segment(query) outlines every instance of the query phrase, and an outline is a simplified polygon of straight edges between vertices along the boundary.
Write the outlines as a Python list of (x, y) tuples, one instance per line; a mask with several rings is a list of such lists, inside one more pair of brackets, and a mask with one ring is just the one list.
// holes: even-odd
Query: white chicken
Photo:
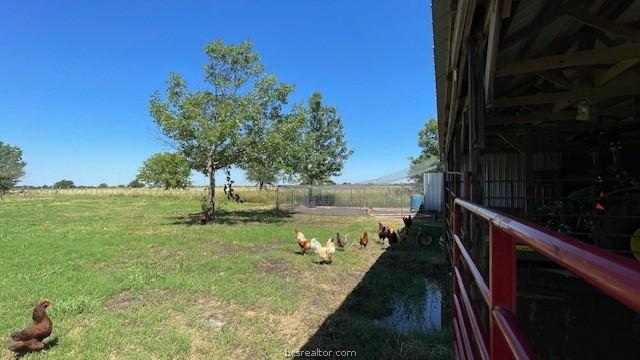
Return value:
[(311, 239), (311, 247), (322, 260), (322, 263), (327, 263), (327, 264), (332, 262), (332, 257), (336, 250), (333, 238), (329, 238), (327, 241), (326, 246), (323, 247), (316, 239)]

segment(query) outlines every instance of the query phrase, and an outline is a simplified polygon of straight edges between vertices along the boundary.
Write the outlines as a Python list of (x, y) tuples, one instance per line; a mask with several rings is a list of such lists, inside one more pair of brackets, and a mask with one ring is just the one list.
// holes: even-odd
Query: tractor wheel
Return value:
[(634, 257), (640, 261), (640, 228), (638, 228), (633, 234), (630, 241), (630, 246), (631, 250), (633, 253)]
[(426, 231), (422, 231), (424, 232), (420, 232), (417, 237), (418, 239), (418, 243), (423, 246), (429, 246), (432, 244), (433, 240), (433, 235), (430, 233)]

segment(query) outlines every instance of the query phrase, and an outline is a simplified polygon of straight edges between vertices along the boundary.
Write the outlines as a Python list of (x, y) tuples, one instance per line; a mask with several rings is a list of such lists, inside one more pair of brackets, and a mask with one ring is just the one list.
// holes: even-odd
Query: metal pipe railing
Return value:
[[(516, 251), (515, 246), (516, 242), (524, 243), (552, 261), (577, 275), (596, 288), (640, 314), (640, 263), (535, 224), (491, 210), (457, 197), (453, 202), (452, 251), (454, 316), (457, 317), (456, 351), (460, 358), (472, 356), (465, 347), (469, 341), (470, 335), (465, 327), (460, 326), (467, 319), (471, 327), (474, 342), (482, 359), (535, 359), (536, 357), (515, 319), (516, 293)], [(462, 208), (489, 224), (490, 255), (489, 262), (489, 285), (487, 285), (464, 245), (461, 233), (462, 217)], [(488, 341), (484, 338), (476, 315), (471, 304), (458, 265), (460, 258), (472, 276), (471, 280), (475, 283), (490, 311)]]
[(523, 220), (518, 220), (510, 216), (499, 213), (460, 199), (455, 199), (456, 206), (460, 206), (489, 221), (506, 233), (529, 246), (557, 264), (569, 270), (609, 296), (617, 300), (636, 312), (640, 313), (640, 263), (596, 246), (582, 242), (569, 236), (548, 229), (536, 224)]
[(454, 240), (459, 250), (460, 255), (462, 255), (462, 258), (469, 270), (472, 275), (475, 282), (487, 306), (491, 303), (489, 289), (480, 272), (468, 253), (468, 252), (462, 243), (458, 235), (453, 235)]
[[(491, 359), (482, 333), (478, 319), (472, 306), (467, 292), (465, 288), (458, 268), (454, 267), (454, 276), (458, 286), (460, 298), (458, 298), (458, 294), (454, 294), (454, 302), (459, 302), (461, 299), (463, 312), (458, 315), (462, 316), (466, 314), (464, 318), (468, 319), (471, 327), (474, 342), (482, 360), (487, 360)], [(467, 334), (463, 335), (468, 338)]]

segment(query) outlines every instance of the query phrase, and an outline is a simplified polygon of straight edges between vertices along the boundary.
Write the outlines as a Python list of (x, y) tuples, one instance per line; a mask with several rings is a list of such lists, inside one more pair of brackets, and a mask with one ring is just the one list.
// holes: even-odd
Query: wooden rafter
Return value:
[(556, 55), (532, 59), (500, 66), (496, 71), (496, 77), (519, 75), (549, 70), (581, 66), (585, 66), (616, 63), (626, 59), (635, 58), (640, 54), (640, 44), (636, 43), (629, 43), (611, 48), (605, 48), (574, 52), (560, 55)]
[(536, 75), (564, 89), (569, 90), (575, 86), (563, 75), (559, 72), (545, 71), (537, 72)]
[[(523, 40), (529, 38), (532, 34), (536, 33), (535, 29), (543, 27), (551, 23), (561, 16), (562, 14), (558, 13), (553, 16), (539, 16), (533, 21), (529, 24), (520, 29), (507, 38), (503, 40), (502, 45), (503, 49), (509, 48)], [(544, 7), (541, 11), (541, 15), (545, 13)]]
[(464, 31), (473, 19), (473, 13), (475, 10), (476, 0), (462, 0), (456, 12), (455, 23), (453, 31), (453, 35), (451, 40), (450, 55), (450, 66), (452, 70), (457, 67), (458, 60), (465, 35)]
[(501, 15), (502, 19), (505, 19), (510, 17), (512, 13), (512, 0), (504, 0), (502, 6), (502, 13)]
[(516, 142), (510, 139), (505, 135), (501, 133), (496, 133), (497, 136), (507, 144), (509, 145), (520, 154), (524, 154), (523, 145)]
[[(578, 32), (574, 32), (562, 38), (555, 40), (551, 46), (531, 56), (533, 57), (544, 57), (562, 53), (566, 52), (569, 49), (579, 40), (587, 34), (579, 31)], [(536, 76), (532, 73), (524, 76), (518, 81), (512, 87), (508, 89), (503, 89), (503, 94), (507, 93), (512, 94), (514, 89), (525, 87), (529, 87), (532, 82), (531, 76)]]
[[(550, 42), (549, 46), (534, 54), (527, 54), (529, 58), (541, 57), (564, 53), (570, 49), (575, 43), (588, 34), (583, 31), (584, 26), (581, 22), (582, 27), (578, 27), (561, 38), (557, 38)], [(501, 49), (507, 48), (525, 38), (528, 33), (536, 32), (536, 28), (541, 28), (554, 21), (559, 17), (566, 16), (563, 12), (559, 11), (546, 19), (538, 19), (515, 33), (506, 40), (501, 40)], [(627, 9), (635, 0), (609, 0), (602, 3), (595, 13), (610, 19), (615, 19)], [(524, 75), (511, 89), (503, 89), (502, 94), (513, 93), (512, 89), (517, 88), (531, 84), (531, 76)], [(568, 8), (586, 4), (582, 0), (565, 2), (563, 6)], [(609, 47), (622, 44), (614, 41), (604, 42)], [(604, 37), (602, 31), (592, 30)]]
[[(532, 23), (537, 24), (544, 19), (549, 18), (553, 18), (553, 14), (558, 14), (560, 9), (560, 1), (548, 0), (544, 3), (543, 10), (541, 13)], [(528, 36), (518, 51), (515, 60), (518, 61), (524, 58), (524, 56), (528, 53), (538, 37), (540, 31), (532, 31)]]
[[(509, 125), (524, 125), (551, 122), (558, 122), (575, 121), (578, 114), (576, 110), (568, 110), (560, 112), (550, 112), (547, 110), (533, 113), (509, 115), (495, 115), (486, 119), (486, 126), (491, 127)], [(628, 106), (613, 108), (607, 106), (598, 112), (599, 115), (618, 117), (630, 116), (633, 112), (633, 109)]]
[(493, 90), (496, 65), (496, 61), (498, 53), (502, 15), (502, 0), (493, 0), (489, 12), (488, 30), (487, 53), (485, 61), (484, 79), (483, 80), (484, 86), (485, 102), (489, 107), (493, 99)]
[[(594, 87), (593, 66), (581, 66), (576, 71), (577, 88), (586, 89)], [(584, 51), (590, 50), (595, 48), (595, 34), (585, 32), (585, 36), (581, 36), (578, 41), (578, 50)], [(554, 112), (558, 112), (564, 110), (572, 105), (571, 101), (562, 100), (554, 104), (553, 109)]]
[(640, 30), (635, 29), (625, 25), (614, 22), (603, 17), (591, 14), (579, 8), (575, 8), (571, 9), (565, 10), (568, 15), (574, 19), (586, 25), (596, 29), (621, 36), (633, 41), (640, 41)]
[(634, 58), (621, 61), (614, 65), (609, 69), (605, 72), (596, 78), (595, 85), (596, 87), (600, 87), (619, 76), (620, 75), (640, 63), (640, 58)]
[(476, 5), (476, 0), (463, 0), (463, 3), (459, 5), (456, 15), (455, 26), (453, 30), (453, 36), (450, 48), (450, 61), (449, 65), (454, 79), (448, 84), (451, 88), (451, 99), (448, 105), (446, 135), (444, 148), (446, 157), (451, 147), (451, 141), (456, 119), (459, 112), (459, 99), (462, 88), (461, 76), (462, 78), (466, 64), (466, 46)]
[(640, 95), (640, 86), (633, 85), (625, 87), (611, 86), (601, 88), (583, 89), (576, 89), (571, 91), (567, 91), (551, 93), (541, 93), (533, 95), (500, 98), (494, 101), (494, 107), (507, 107), (527, 105), (533, 105), (548, 104), (563, 101), (569, 101), (586, 100), (593, 103), (601, 101), (608, 98), (626, 96)]

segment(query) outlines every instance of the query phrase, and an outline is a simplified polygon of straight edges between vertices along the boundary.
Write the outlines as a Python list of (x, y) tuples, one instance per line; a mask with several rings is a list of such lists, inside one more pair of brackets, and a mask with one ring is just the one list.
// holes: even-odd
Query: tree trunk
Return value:
[(207, 198), (207, 203), (204, 220), (204, 223), (215, 220), (215, 170), (213, 164), (213, 160), (210, 156), (207, 167), (207, 173), (209, 180), (209, 186)]
[(259, 189), (260, 191), (264, 190), (264, 181), (259, 181)]

